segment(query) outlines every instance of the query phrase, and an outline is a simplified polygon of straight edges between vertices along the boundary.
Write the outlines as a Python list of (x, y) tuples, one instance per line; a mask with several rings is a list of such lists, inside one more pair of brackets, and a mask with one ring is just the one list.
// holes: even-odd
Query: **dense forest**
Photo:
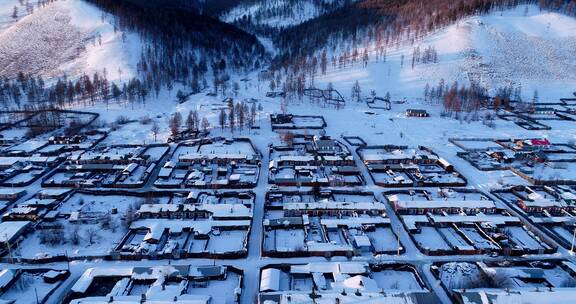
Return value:
[[(268, 37), (272, 37), (281, 32), (286, 28), (291, 27), (292, 20), (297, 20), (300, 18), (312, 18), (328, 14), (335, 11), (340, 8), (348, 6), (355, 1), (351, 0), (251, 0), (247, 0), (238, 5), (235, 10), (240, 11), (244, 10), (244, 14), (239, 14), (232, 20), (232, 24), (248, 32)], [(266, 24), (274, 19), (279, 25), (273, 26)], [(282, 19), (286, 22), (277, 22)], [(228, 12), (232, 9), (228, 7)], [(225, 12), (220, 14), (225, 16)]]
[(204, 4), (204, 8), (203, 10), (204, 14), (214, 17), (216, 17), (225, 12), (228, 11), (238, 5), (243, 4), (249, 1), (257, 1), (255, 0), (207, 0)]
[(236, 27), (207, 16), (186, 11), (167, 8), (161, 9), (151, 8), (121, 1), (107, 0), (88, 0), (107, 12), (115, 15), (118, 26), (121, 30), (137, 32), (147, 43), (142, 51), (140, 67), (144, 81), (152, 81), (155, 88), (164, 85), (168, 86), (177, 81), (194, 86), (198, 79), (194, 80), (209, 70), (205, 66), (217, 65), (224, 74), (228, 70), (236, 72), (243, 72), (257, 68), (266, 60), (264, 49), (256, 37), (241, 30)]
[(203, 10), (206, 0), (125, 0), (128, 2), (138, 5), (150, 7), (161, 8), (179, 9), (190, 10), (199, 13)]

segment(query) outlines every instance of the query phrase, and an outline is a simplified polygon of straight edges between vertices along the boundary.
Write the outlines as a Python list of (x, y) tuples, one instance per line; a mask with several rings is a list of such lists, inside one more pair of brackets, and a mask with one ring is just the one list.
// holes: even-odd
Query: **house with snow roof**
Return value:
[(258, 303), (269, 303), (284, 304), (305, 301), (312, 299), (329, 303), (342, 303), (364, 301), (379, 303), (437, 303), (439, 300), (422, 279), (415, 267), (409, 264), (395, 263), (379, 263), (371, 264), (360, 262), (322, 262), (320, 263), (270, 265), (261, 268)]

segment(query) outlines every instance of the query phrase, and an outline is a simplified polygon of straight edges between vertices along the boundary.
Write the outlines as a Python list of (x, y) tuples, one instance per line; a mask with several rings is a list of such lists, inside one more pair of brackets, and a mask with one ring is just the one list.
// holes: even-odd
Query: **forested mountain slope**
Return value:
[[(76, 99), (75, 95), (85, 90), (93, 91), (91, 102), (124, 94), (140, 100), (165, 88), (172, 89), (176, 84), (182, 85), (192, 92), (198, 92), (211, 84), (226, 85), (231, 74), (243, 74), (259, 68), (268, 61), (264, 49), (256, 37), (233, 26), (194, 11), (146, 5), (129, 1), (95, 0), (58, 0), (42, 2), (34, 5), (28, 16), (13, 19), (0, 34), (0, 73), (11, 88), (18, 77), (20, 82), (39, 77), (48, 84), (40, 90), (31, 94), (26, 90), (5, 89), (0, 92), (1, 102), (13, 107), (20, 107), (22, 100), (33, 99), (35, 103), (54, 102), (64, 106), (64, 96), (69, 93), (69, 100)], [(97, 94), (88, 80), (98, 84)], [(0, 13), (7, 13), (9, 8), (1, 7)]]
[(312, 19), (316, 18), (334, 11), (340, 8), (348, 6), (358, 0), (245, 0), (220, 14), (220, 19), (240, 27), (248, 31), (270, 36), (283, 29), (295, 26)]
[(414, 0), (362, 0), (294, 27), (288, 28), (275, 37), (274, 41), (278, 47), (282, 51), (281, 60), (292, 59), (299, 56), (306, 56), (322, 47), (333, 48), (342, 43), (350, 43), (358, 44), (375, 42), (381, 44), (388, 44), (402, 40), (416, 40), (439, 28), (450, 24), (463, 17), (475, 14), (486, 13), (495, 8), (513, 7), (521, 2), (516, 0), (453, 0), (449, 1), (441, 0), (420, 1)]

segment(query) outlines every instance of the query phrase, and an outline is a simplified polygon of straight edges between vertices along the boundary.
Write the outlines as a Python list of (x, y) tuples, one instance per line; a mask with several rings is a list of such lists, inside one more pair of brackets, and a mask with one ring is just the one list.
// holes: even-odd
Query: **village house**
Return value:
[(429, 117), (429, 115), (427, 111), (422, 109), (407, 109), (405, 113), (406, 116), (409, 117), (417, 117), (422, 118)]
[[(282, 304), (310, 302), (310, 298), (320, 299), (327, 303), (349, 303), (358, 302), (383, 303), (439, 303), (438, 299), (426, 284), (415, 267), (409, 264), (395, 263), (370, 264), (359, 262), (331, 262), (327, 263), (289, 264), (267, 265), (260, 270), (260, 279), (258, 303)], [(389, 278), (401, 277), (404, 285), (400, 286)]]
[(207, 219), (211, 218), (215, 220), (247, 220), (251, 219), (251, 209), (241, 204), (143, 204), (137, 212), (137, 217), (143, 219), (165, 218), (176, 219)]
[(4, 189), (0, 189), (0, 199), (2, 200), (6, 200), (13, 201), (18, 199), (23, 196), (26, 192), (26, 190), (21, 190), (2, 188)]
[[(243, 271), (230, 266), (216, 266), (168, 265), (170, 264), (152, 267), (105, 267), (88, 269), (77, 279), (67, 295), (64, 302), (74, 304), (125, 303), (139, 303), (148, 302), (152, 299), (166, 299), (173, 303), (193, 303), (204, 304), (215, 303), (213, 299), (223, 299), (226, 303), (239, 304), (243, 286)], [(131, 292), (132, 288), (138, 292)]]

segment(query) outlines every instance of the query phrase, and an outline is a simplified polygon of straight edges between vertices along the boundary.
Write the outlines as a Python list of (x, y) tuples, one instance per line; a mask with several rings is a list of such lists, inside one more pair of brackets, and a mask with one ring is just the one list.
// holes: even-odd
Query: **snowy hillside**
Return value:
[[(488, 73), (480, 76), (487, 79), (494, 85), (508, 80), (517, 82), (527, 87), (540, 88), (547, 91), (560, 90), (566, 88), (573, 89), (572, 85), (576, 79), (576, 52), (576, 19), (559, 14), (542, 12), (532, 5), (526, 12), (522, 7), (510, 12), (471, 20), (472, 31), (471, 36), (472, 46), (481, 57), (480, 61), (488, 65)], [(527, 12), (527, 17), (523, 15)]]
[(231, 23), (244, 19), (250, 18), (249, 23), (256, 25), (264, 25), (276, 28), (292, 26), (299, 24), (342, 6), (347, 2), (353, 1), (335, 0), (319, 0), (321, 1), (309, 0), (294, 1), (292, 0), (268, 0), (266, 1), (249, 1), (245, 4), (241, 4), (233, 8), (221, 16), (221, 20)]
[[(7, 28), (12, 25), (20, 19), (27, 15), (31, 12), (29, 4), (27, 9), (26, 3), (22, 4), (20, 0), (5, 0), (0, 2), (0, 33)], [(35, 9), (34, 5), (30, 6)]]
[[(417, 44), (388, 49), (386, 63), (381, 59), (377, 61), (371, 55), (371, 61), (365, 69), (359, 64), (353, 68), (333, 69), (324, 76), (317, 77), (317, 84), (321, 86), (331, 82), (345, 88), (350, 88), (356, 80), (368, 87), (375, 87), (380, 95), (388, 91), (395, 97), (421, 98), (426, 84), (435, 85), (442, 78), (448, 83), (455, 81), (467, 85), (472, 80), (491, 90), (508, 85), (521, 86), (525, 97), (529, 98), (535, 89), (550, 99), (564, 97), (571, 94), (574, 89), (576, 61), (576, 19), (561, 14), (542, 11), (536, 6), (528, 5), (501, 12), (494, 12), (485, 16), (472, 16), (427, 37)], [(438, 63), (410, 65), (413, 51), (417, 45), (422, 49), (432, 46), (438, 53)]]
[(141, 52), (141, 42), (139, 37), (136, 33), (118, 31), (113, 24), (113, 18), (104, 14), (96, 7), (84, 1), (67, 1), (62, 4), (62, 9), (66, 11), (72, 17), (71, 24), (85, 33), (88, 40), (85, 45), (85, 49), (75, 61), (60, 67), (65, 71), (72, 69), (77, 69), (72, 73), (78, 73), (84, 71), (88, 74), (96, 72), (102, 73), (105, 69), (109, 80), (114, 81), (121, 81), (137, 76), (137, 65)]
[(13, 76), (21, 71), (48, 76), (60, 76), (64, 74), (73, 75), (101, 73), (105, 70), (110, 80), (133, 77), (140, 50), (140, 46), (136, 36), (119, 32), (115, 32), (114, 27), (97, 8), (83, 1), (71, 0), (61, 0), (49, 4), (12, 24), (0, 33), (0, 73), (7, 76)]

